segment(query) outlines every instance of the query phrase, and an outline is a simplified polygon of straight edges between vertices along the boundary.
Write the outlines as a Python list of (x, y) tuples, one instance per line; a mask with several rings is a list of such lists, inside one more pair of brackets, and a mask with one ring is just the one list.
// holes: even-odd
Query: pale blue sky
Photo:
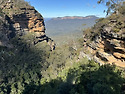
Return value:
[(98, 5), (97, 2), (99, 0), (25, 0), (31, 3), (30, 4), (36, 8), (43, 16), (44, 17), (56, 17), (71, 16), (82, 16), (95, 15), (99, 17), (103, 17), (107, 14), (103, 13), (104, 9), (105, 9), (107, 8), (103, 5)]

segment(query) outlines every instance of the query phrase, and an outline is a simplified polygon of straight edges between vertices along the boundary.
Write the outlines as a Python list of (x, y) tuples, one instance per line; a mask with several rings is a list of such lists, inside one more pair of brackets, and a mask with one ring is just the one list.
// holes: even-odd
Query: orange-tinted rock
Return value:
[[(91, 41), (87, 41), (90, 39), (86, 39), (89, 37), (85, 37), (85, 34), (84, 36), (84, 40), (87, 40), (85, 41), (84, 41), (85, 53), (88, 54), (88, 53), (85, 52), (89, 51), (89, 54), (93, 55), (91, 58), (95, 60), (97, 62), (101, 64), (105, 64), (109, 63), (112, 64), (116, 64), (116, 65), (121, 67), (125, 67), (125, 45), (124, 36), (120, 36), (123, 35), (119, 33), (121, 32), (116, 33), (112, 32), (114, 33), (111, 32), (112, 27), (108, 28), (110, 27), (106, 28), (105, 26), (104, 31), (99, 31), (102, 33), (99, 35), (95, 37), (100, 37), (101, 35), (101, 38), (97, 39), (99, 38), (95, 38), (95, 40), (90, 42)], [(93, 48), (94, 45), (94, 48), (97, 48), (95, 49), (93, 49)]]
[(50, 41), (52, 42), (50, 46), (51, 48), (55, 48), (51, 46), (55, 46), (55, 44), (53, 44), (53, 40), (45, 35), (45, 27), (44, 20), (42, 16), (39, 12), (35, 10), (35, 8), (29, 5), (25, 6), (20, 6), (20, 7), (15, 4), (12, 3), (14, 2), (4, 2), (1, 7), (1, 4), (0, 6), (5, 13), (7, 15), (8, 15), (12, 22), (11, 21), (13, 28), (14, 31), (15, 29), (15, 33), (21, 36), (22, 36), (30, 32), (30, 33), (32, 32), (33, 33), (35, 38), (36, 38), (34, 43), (37, 44), (35, 43), (41, 42), (45, 40), (46, 42), (50, 42)]

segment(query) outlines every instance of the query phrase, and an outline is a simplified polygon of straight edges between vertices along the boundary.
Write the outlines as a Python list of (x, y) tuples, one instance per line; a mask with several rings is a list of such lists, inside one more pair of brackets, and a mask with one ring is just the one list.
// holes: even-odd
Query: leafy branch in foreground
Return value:
[(104, 9), (104, 12), (108, 13), (107, 14), (107, 15), (111, 12), (113, 12), (117, 14), (119, 13), (119, 10), (118, 10), (121, 5), (123, 4), (124, 0), (100, 0), (96, 3), (101, 4), (102, 4), (102, 3), (106, 5), (108, 8), (106, 11)]

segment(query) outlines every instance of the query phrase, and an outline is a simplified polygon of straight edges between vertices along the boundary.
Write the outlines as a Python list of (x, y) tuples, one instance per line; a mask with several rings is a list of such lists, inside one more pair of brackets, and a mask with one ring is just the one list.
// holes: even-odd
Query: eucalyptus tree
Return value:
[(125, 0), (100, 0), (96, 3), (101, 4), (105, 4), (107, 6), (107, 10), (105, 10), (103, 11), (107, 13), (107, 15), (112, 12), (116, 13), (117, 15), (119, 12), (119, 8), (123, 3)]

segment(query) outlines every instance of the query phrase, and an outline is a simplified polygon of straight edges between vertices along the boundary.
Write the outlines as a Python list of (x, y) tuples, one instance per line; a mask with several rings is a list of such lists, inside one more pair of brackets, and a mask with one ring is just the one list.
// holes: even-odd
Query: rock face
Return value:
[[(125, 67), (125, 28), (124, 28), (125, 26), (119, 29), (119, 31), (115, 32), (114, 29), (116, 27), (117, 23), (120, 23), (117, 20), (113, 21), (108, 19), (108, 20), (107, 24), (103, 24), (102, 27), (100, 23), (101, 29), (99, 29), (99, 31), (95, 33), (94, 29), (97, 29), (96, 25), (98, 25), (97, 23), (94, 28), (91, 31), (90, 29), (91, 33), (87, 34), (84, 35), (83, 38), (84, 36), (84, 41), (83, 46), (84, 44), (85, 50), (86, 48), (88, 52), (89, 50), (89, 56), (90, 54), (92, 59), (93, 59), (97, 62), (101, 64), (109, 63), (112, 64), (116, 64), (116, 65), (121, 67)], [(91, 39), (88, 39), (89, 38)], [(86, 51), (85, 52), (86, 54)]]
[(15, 36), (15, 32), (14, 32), (11, 30), (9, 29), (13, 27), (10, 25), (10, 20), (8, 16), (6, 15), (0, 10), (0, 46), (11, 48), (13, 47), (10, 42), (9, 40)]
[(55, 44), (51, 38), (47, 37), (45, 34), (45, 27), (44, 20), (40, 13), (35, 10), (35, 8), (27, 4), (28, 5), (22, 6), (18, 6), (14, 3), (11, 1), (9, 2), (5, 2), (0, 6), (4, 13), (10, 18), (11, 22), (12, 23), (10, 23), (13, 28), (10, 29), (10, 30), (15, 32), (16, 35), (22, 36), (28, 33), (33, 33), (35, 38), (34, 40), (34, 44), (38, 44), (36, 43), (44, 41), (48, 42), (48, 45), (49, 43), (52, 50), (55, 48)]

